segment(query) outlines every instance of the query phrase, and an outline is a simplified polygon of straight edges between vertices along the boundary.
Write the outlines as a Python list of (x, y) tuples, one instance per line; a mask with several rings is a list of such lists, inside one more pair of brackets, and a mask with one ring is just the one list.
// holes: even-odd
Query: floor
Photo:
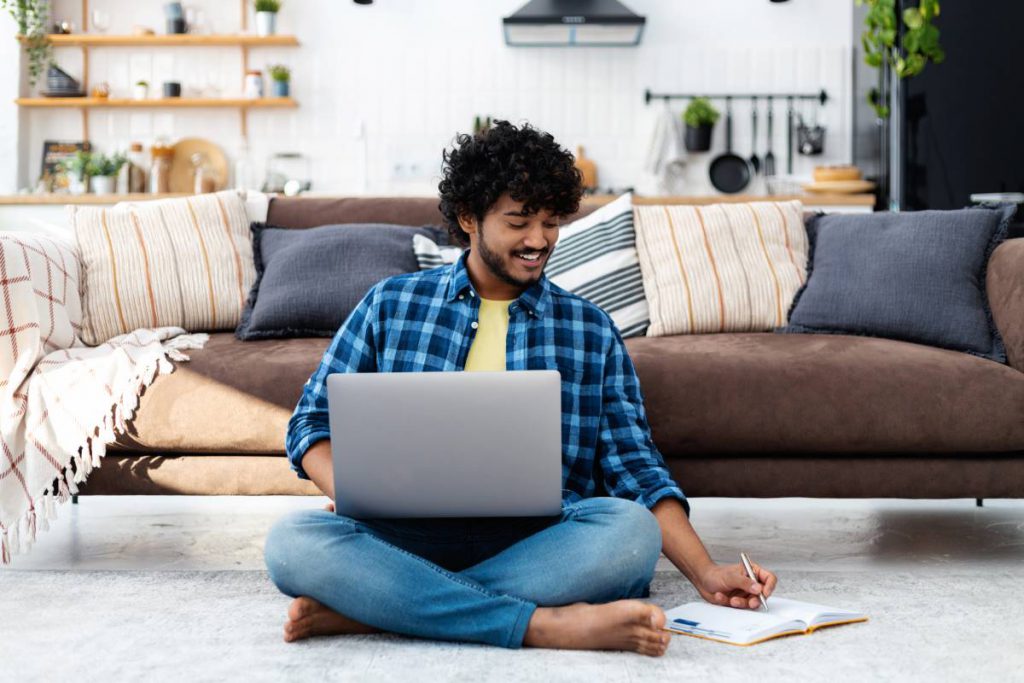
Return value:
[[(429, 677), (439, 680), (591, 680), (611, 675), (631, 680), (678, 674), (705, 674), (717, 680), (827, 677), (831, 680), (1024, 680), (1024, 598), (1019, 597), (1024, 564), (1024, 500), (989, 500), (979, 509), (973, 499), (932, 501), (770, 499), (694, 499), (692, 521), (717, 561), (734, 563), (742, 550), (780, 575), (779, 594), (867, 611), (872, 621), (741, 649), (677, 636), (665, 657), (655, 661), (629, 654), (511, 651), (409, 640), (393, 636), (317, 639), (296, 645), (278, 640), (288, 598), (276, 592), (263, 571), (262, 541), (271, 522), (288, 510), (319, 505), (327, 499), (276, 497), (82, 497), (77, 506), (67, 505), (27, 555), (16, 555), (12, 567), (0, 569), (0, 616), (0, 632), (0, 680), (26, 680), (62, 670), (82, 681), (132, 671), (156, 680), (250, 679), (301, 680), (314, 676), (336, 680), (390, 680)], [(666, 608), (694, 598), (692, 589), (663, 557), (651, 599)], [(79, 640), (88, 651), (52, 655), (55, 641), (73, 650)]]

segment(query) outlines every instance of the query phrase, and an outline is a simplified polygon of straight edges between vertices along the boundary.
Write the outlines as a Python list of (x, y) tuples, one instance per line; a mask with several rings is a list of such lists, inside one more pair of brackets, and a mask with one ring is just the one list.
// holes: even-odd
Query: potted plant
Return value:
[(134, 100), (144, 100), (148, 99), (148, 90), (149, 86), (148, 82), (144, 80), (140, 80), (135, 83), (134, 88)]
[(856, 5), (867, 5), (864, 21), (865, 29), (861, 36), (865, 64), (879, 70), (878, 85), (868, 93), (868, 100), (881, 120), (889, 117), (889, 100), (893, 89), (891, 81), (892, 77), (902, 80), (919, 74), (929, 62), (937, 64), (944, 62), (945, 54), (939, 42), (939, 30), (933, 22), (940, 12), (940, 0), (920, 0), (918, 7), (905, 7), (901, 16), (897, 17), (896, 7), (892, 0), (856, 0)]
[(257, 34), (260, 36), (269, 36), (275, 34), (276, 26), (276, 15), (280, 9), (281, 5), (280, 0), (254, 0), (254, 6), (256, 14), (256, 22)]
[(24, 42), (28, 59), (28, 84), (34, 86), (42, 74), (53, 62), (53, 53), (52, 46), (48, 38), (49, 27), (50, 0), (0, 0), (0, 9), (6, 9), (17, 24), (19, 34), (24, 37)]
[(87, 171), (92, 155), (89, 151), (77, 150), (75, 154), (59, 162), (58, 166), (61, 171), (67, 176), (69, 193), (73, 195), (80, 195), (85, 193), (87, 188), (86, 180), (87, 176)]
[(272, 93), (274, 97), (289, 97), (290, 70), (288, 66), (278, 64), (268, 66), (268, 71), (273, 83)]
[(110, 194), (114, 192), (116, 176), (127, 159), (123, 154), (118, 153), (111, 156), (107, 156), (103, 154), (93, 154), (86, 165), (86, 173), (89, 177), (90, 189), (95, 194)]
[(713, 126), (721, 115), (713, 106), (708, 98), (699, 97), (690, 101), (683, 114), (683, 118), (686, 125), (684, 142), (687, 150), (693, 152), (701, 152), (710, 150)]

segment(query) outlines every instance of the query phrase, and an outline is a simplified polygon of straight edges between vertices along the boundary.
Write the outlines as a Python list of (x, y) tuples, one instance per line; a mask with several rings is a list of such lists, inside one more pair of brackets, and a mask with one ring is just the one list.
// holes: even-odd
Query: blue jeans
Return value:
[(605, 497), (586, 499), (564, 507), (560, 516), (536, 518), (356, 520), (320, 509), (296, 511), (275, 522), (265, 542), (265, 559), (271, 579), (282, 592), (293, 597), (307, 596), (352, 619), (389, 632), (434, 639), (476, 642), (511, 648), (520, 647), (534, 611), (538, 606), (555, 606), (581, 602), (600, 603), (626, 598), (646, 597), (661, 548), (661, 531), (655, 518), (642, 504), (622, 499)]

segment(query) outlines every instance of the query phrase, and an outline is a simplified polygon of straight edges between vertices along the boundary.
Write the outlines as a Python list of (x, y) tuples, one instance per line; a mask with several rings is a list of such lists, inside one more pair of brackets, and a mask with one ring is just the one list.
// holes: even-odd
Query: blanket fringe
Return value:
[[(11, 526), (0, 531), (0, 565), (10, 565), (12, 555), (27, 552), (36, 539), (37, 529), (37, 506), (42, 512), (39, 525), (44, 531), (49, 529), (48, 519), (57, 519), (56, 502), (62, 504), (79, 491), (77, 484), (82, 483), (92, 470), (101, 466), (101, 459), (106, 453), (106, 446), (127, 431), (127, 424), (133, 419), (139, 404), (138, 394), (161, 375), (173, 373), (175, 366), (168, 359), (185, 362), (191, 358), (181, 350), (203, 348), (210, 336), (206, 334), (183, 334), (161, 342), (165, 355), (142, 367), (133, 377), (128, 388), (114, 404), (112, 413), (104, 418), (103, 423), (92, 433), (84, 435), (82, 443), (63, 472), (57, 475), (57, 494), (51, 495), (48, 486), (31, 500), (29, 509)], [(25, 520), (25, 531), (19, 534), (21, 520)], [(76, 472), (70, 472), (72, 463)]]
[(11, 555), (18, 553), (19, 549), (19, 528), (20, 524), (17, 523), (7, 531), (8, 541), (10, 548), (9, 550)]
[[(60, 504), (64, 504), (70, 498), (71, 494), (65, 477), (60, 477), (58, 483), (58, 494), (57, 499)], [(57, 517), (54, 514), (54, 519)]]

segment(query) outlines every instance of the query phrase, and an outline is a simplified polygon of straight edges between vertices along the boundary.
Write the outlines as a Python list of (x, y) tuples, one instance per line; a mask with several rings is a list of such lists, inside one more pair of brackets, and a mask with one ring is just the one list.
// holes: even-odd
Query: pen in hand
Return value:
[[(749, 578), (758, 583), (760, 582), (754, 572), (751, 564), (746, 554), (741, 551), (741, 561)], [(768, 611), (768, 606), (767, 601), (762, 592), (758, 596), (765, 611)]]

